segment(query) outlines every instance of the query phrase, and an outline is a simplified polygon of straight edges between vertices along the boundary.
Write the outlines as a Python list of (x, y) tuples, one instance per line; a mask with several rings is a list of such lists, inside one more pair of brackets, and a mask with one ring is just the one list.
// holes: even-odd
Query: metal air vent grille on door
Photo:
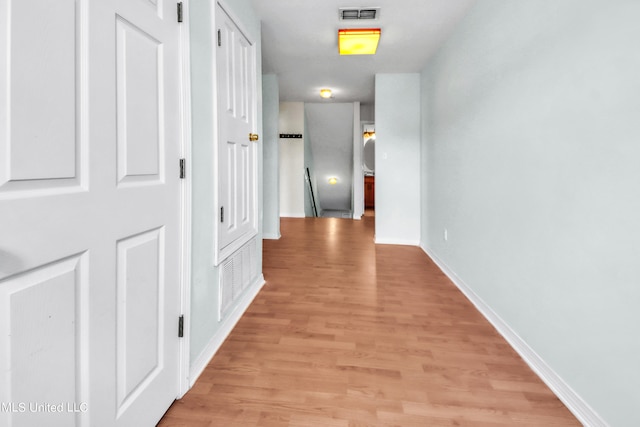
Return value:
[(340, 20), (375, 20), (379, 19), (380, 8), (369, 7), (371, 8), (343, 8), (339, 9), (339, 16)]

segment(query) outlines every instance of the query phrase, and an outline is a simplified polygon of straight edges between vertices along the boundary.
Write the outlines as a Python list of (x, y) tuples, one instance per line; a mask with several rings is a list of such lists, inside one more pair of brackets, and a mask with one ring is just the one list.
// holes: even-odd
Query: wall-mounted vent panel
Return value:
[(233, 307), (244, 291), (253, 281), (258, 276), (256, 247), (257, 241), (253, 238), (221, 263), (219, 274), (220, 287), (219, 292), (219, 320), (223, 319)]
[(339, 16), (340, 20), (378, 20), (380, 13), (380, 8), (368, 7), (370, 8), (343, 8), (339, 9)]

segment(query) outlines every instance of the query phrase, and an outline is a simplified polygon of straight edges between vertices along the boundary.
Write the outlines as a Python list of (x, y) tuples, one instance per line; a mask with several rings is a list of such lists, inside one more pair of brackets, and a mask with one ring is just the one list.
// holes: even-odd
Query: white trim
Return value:
[[(231, 242), (226, 246), (217, 251), (217, 257), (214, 257), (216, 262), (218, 262), (217, 266), (221, 265), (225, 260), (231, 256), (237, 251), (246, 245), (250, 241), (254, 238), (259, 235), (256, 226), (256, 230), (251, 230), (251, 232), (246, 233)], [(219, 207), (215, 210), (219, 212)], [(216, 222), (219, 227), (219, 223), (217, 220)], [(258, 200), (256, 200), (256, 205), (258, 204)], [(218, 235), (217, 231), (215, 235)]]
[(400, 239), (386, 238), (377, 238), (376, 236), (375, 240), (375, 244), (383, 244), (396, 245), (415, 246), (419, 246), (420, 244), (419, 240)]
[(352, 187), (352, 205), (353, 219), (359, 219), (364, 213), (364, 174), (362, 165), (363, 137), (360, 110), (360, 102), (354, 102), (353, 117), (353, 178)]
[[(232, 7), (230, 7), (230, 4), (234, 4), (235, 0), (217, 0), (216, 2), (220, 7), (228, 16), (234, 23), (242, 35), (244, 37), (249, 41), (252, 46), (255, 46), (256, 44), (255, 40), (259, 40), (261, 36), (260, 33), (256, 34), (252, 31), (247, 31), (248, 29), (252, 30), (251, 25), (247, 26), (245, 20), (241, 14), (237, 15)], [(257, 62), (253, 64), (257, 66)], [(217, 28), (216, 31), (217, 34)]]
[(238, 302), (232, 311), (227, 314), (225, 319), (221, 322), (217, 331), (200, 355), (192, 365), (190, 373), (190, 387), (192, 387), (220, 348), (237, 323), (265, 284), (264, 276), (261, 274), (254, 282)]
[(181, 202), (181, 253), (180, 312), (184, 317), (183, 331), (185, 331), (184, 336), (180, 341), (178, 394), (177, 399), (182, 398), (189, 389), (190, 349), (191, 276), (192, 218), (192, 184), (191, 163), (192, 157), (191, 112), (190, 45), (189, 0), (183, 0), (183, 20), (179, 28), (181, 62), (180, 73), (181, 86), (180, 90), (182, 141), (182, 155), (186, 163), (185, 177), (182, 181)]
[(281, 238), (281, 235), (278, 231), (278, 233), (267, 233), (263, 234), (263, 241), (264, 239), (273, 240), (277, 240)]
[(539, 377), (579, 420), (583, 425), (593, 427), (608, 427), (608, 425), (556, 372), (502, 319), (479, 296), (424, 244), (420, 244), (421, 248), (427, 255), (493, 326)]
[[(219, 142), (220, 138), (219, 125), (220, 119), (218, 93), (218, 61), (219, 59), (217, 41), (218, 22), (217, 21), (218, 17), (217, 8), (219, 3), (210, 3), (210, 32), (212, 52), (211, 72), (212, 112), (212, 135), (213, 143), (212, 154), (213, 166), (215, 169), (214, 175), (217, 181), (212, 185), (214, 211), (216, 214), (220, 211), (219, 190), (219, 185), (218, 181), (220, 178), (218, 171), (219, 165)], [(219, 246), (219, 230), (218, 219), (214, 219), (213, 232), (212, 238), (213, 242), (213, 265), (217, 267), (220, 263), (219, 254), (220, 250)]]

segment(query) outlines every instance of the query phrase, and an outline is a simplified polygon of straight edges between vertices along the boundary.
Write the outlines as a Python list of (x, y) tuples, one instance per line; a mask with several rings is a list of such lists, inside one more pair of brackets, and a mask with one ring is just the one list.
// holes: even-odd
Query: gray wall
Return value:
[[(423, 188), (422, 237), (424, 244), (495, 311), (575, 391), (612, 426), (640, 426), (640, 81), (640, 1), (546, 0), (523, 2), (484, 0), (477, 3), (422, 75), (423, 123)], [(377, 130), (381, 146), (384, 133), (376, 110)], [(447, 228), (448, 241), (442, 237)]]
[(377, 243), (385, 243), (419, 245), (420, 236), (420, 74), (377, 74), (375, 81), (375, 121), (376, 139), (375, 162), (376, 168), (375, 189), (376, 231), (375, 239)]
[(361, 121), (370, 122), (374, 122), (375, 120), (375, 106), (372, 102), (372, 104), (360, 104), (360, 119)]
[(263, 87), (263, 129), (264, 134), (262, 138), (263, 144), (263, 177), (262, 181), (264, 206), (263, 207), (263, 230), (264, 238), (273, 239), (280, 238), (279, 174), (279, 134), (278, 130), (279, 114), (279, 88), (276, 74), (262, 75)]
[[(192, 369), (199, 359), (206, 356), (206, 351), (213, 341), (220, 339), (219, 332), (222, 326), (218, 319), (218, 268), (213, 265), (214, 222), (218, 212), (214, 212), (213, 189), (217, 184), (216, 169), (213, 163), (214, 136), (217, 132), (214, 117), (213, 79), (215, 66), (213, 54), (215, 48), (212, 42), (215, 3), (208, 0), (191, 0), (190, 5), (190, 18), (192, 106), (192, 249), (191, 282), (190, 347), (190, 361)], [(260, 23), (253, 11), (249, 0), (225, 0), (223, 4), (232, 17), (237, 19), (237, 23), (257, 45), (256, 81), (258, 105), (262, 104), (260, 29)], [(262, 272), (262, 231), (260, 226), (256, 251), (258, 272)], [(262, 176), (262, 143), (258, 149), (258, 177)], [(262, 134), (262, 116), (260, 107), (258, 113), (256, 126), (258, 134)], [(259, 205), (262, 206), (262, 187), (258, 186)]]
[[(280, 185), (280, 216), (285, 217), (305, 217), (305, 197), (304, 162), (305, 140), (300, 138), (281, 138), (279, 145), (280, 159), (279, 163)], [(304, 103), (300, 102), (280, 102), (279, 133), (284, 134), (305, 134)]]
[(210, 77), (214, 69), (213, 59), (210, 53), (213, 48), (210, 35), (210, 29), (213, 4), (205, 0), (192, 0), (190, 3), (192, 106), (192, 251), (190, 344), (191, 349), (190, 358), (191, 366), (203, 350), (211, 336), (215, 333), (217, 320), (215, 307), (218, 303), (218, 281), (217, 272), (213, 266), (213, 223), (211, 219), (215, 217), (213, 198), (213, 186), (216, 181), (212, 162), (213, 156), (213, 142), (215, 129), (212, 125), (213, 103), (211, 96), (214, 82)]

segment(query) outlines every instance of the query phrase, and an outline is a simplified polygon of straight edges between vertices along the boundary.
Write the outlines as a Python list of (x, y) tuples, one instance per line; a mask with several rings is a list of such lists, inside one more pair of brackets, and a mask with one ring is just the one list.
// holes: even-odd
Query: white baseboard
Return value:
[(236, 306), (226, 317), (222, 322), (219, 328), (208, 344), (191, 366), (189, 380), (189, 387), (191, 388), (214, 356), (252, 302), (258, 294), (266, 282), (262, 273), (248, 289), (249, 291), (241, 298)]
[(420, 244), (421, 243), (417, 240), (401, 239), (394, 239), (382, 238), (375, 237), (375, 241), (374, 239), (375, 244), (383, 244), (396, 245), (415, 246), (419, 246)]
[(467, 285), (441, 260), (428, 248), (423, 244), (419, 244), (421, 248), (442, 271), (474, 305), (541, 379), (578, 419), (584, 425), (590, 427), (608, 427), (608, 425), (553, 369), (503, 320)]
[(267, 233), (263, 234), (263, 239), (276, 240), (280, 239), (281, 238), (281, 234), (279, 233)]
[(305, 218), (305, 214), (303, 213), (282, 213), (281, 211), (280, 216), (282, 218)]

